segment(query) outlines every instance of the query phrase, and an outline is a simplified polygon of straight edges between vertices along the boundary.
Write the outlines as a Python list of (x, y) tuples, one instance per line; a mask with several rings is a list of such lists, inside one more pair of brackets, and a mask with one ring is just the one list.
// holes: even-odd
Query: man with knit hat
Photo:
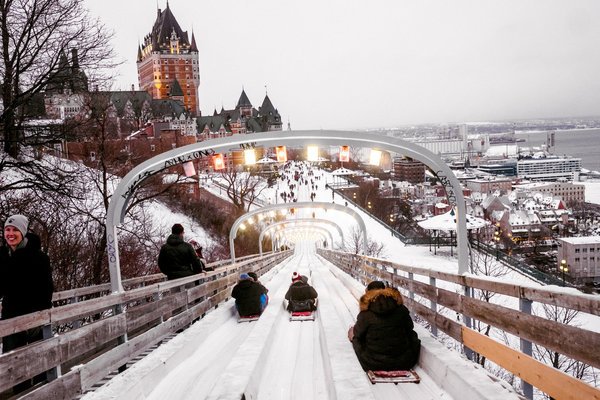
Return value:
[(256, 316), (262, 314), (263, 311), (267, 304), (267, 289), (261, 284), (257, 282), (247, 273), (242, 273), (239, 278), (239, 280), (232, 290), (231, 296), (236, 299), (235, 303), (240, 317)]
[[(27, 217), (19, 214), (10, 216), (5, 222), (3, 234), (5, 246), (0, 247), (0, 296), (2, 300), (2, 314), (0, 319), (4, 320), (50, 308), (52, 304), (53, 283), (49, 258), (40, 248), (38, 242), (27, 239), (29, 222)], [(40, 327), (14, 333), (2, 338), (3, 352), (7, 352), (17, 348), (42, 339), (42, 332)], [(27, 382), (16, 390), (22, 390), (32, 383)]]
[(203, 271), (204, 265), (197, 255), (192, 245), (184, 240), (184, 228), (181, 224), (175, 223), (171, 229), (171, 234), (167, 239), (166, 243), (160, 249), (158, 260), (158, 264), (160, 271), (166, 275), (169, 280), (185, 277), (199, 273)]
[(297, 272), (293, 272), (292, 277), (292, 282), (284, 298), (288, 301), (287, 310), (293, 312), (313, 311), (316, 310), (316, 302), (318, 295), (316, 291), (312, 286), (307, 283), (308, 279)]

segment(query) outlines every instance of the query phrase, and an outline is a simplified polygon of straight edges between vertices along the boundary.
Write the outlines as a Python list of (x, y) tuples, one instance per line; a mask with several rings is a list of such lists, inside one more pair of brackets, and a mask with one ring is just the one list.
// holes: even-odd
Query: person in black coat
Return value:
[(252, 277), (245, 273), (241, 273), (239, 281), (232, 290), (231, 296), (236, 299), (236, 307), (240, 316), (245, 317), (263, 314), (262, 313), (267, 304), (267, 289), (261, 284), (254, 281)]
[(171, 235), (167, 238), (167, 242), (161, 247), (158, 259), (159, 270), (166, 275), (169, 280), (180, 278), (196, 274), (202, 272), (204, 267), (201, 261), (198, 257), (192, 245), (184, 241), (184, 227), (180, 224), (173, 224)]
[(316, 310), (316, 303), (318, 295), (315, 289), (307, 283), (307, 278), (303, 279), (304, 277), (296, 272), (294, 272), (292, 276), (292, 283), (285, 295), (285, 299), (288, 300), (287, 310), (293, 312), (312, 311)]
[[(42, 251), (39, 237), (31, 232), (27, 233), (29, 221), (26, 216), (20, 215), (13, 215), (6, 220), (3, 233), (5, 245), (0, 248), (0, 298), (2, 298), (2, 313), (0, 319), (4, 320), (47, 309), (52, 308), (52, 296), (54, 289), (49, 257)], [(42, 339), (43, 335), (41, 327), (36, 327), (23, 331), (14, 333), (2, 338), (3, 352), (5, 353)], [(30, 379), (15, 386), (13, 393), (17, 393), (28, 388), (33, 384)], [(33, 383), (40, 382), (45, 379), (45, 374), (40, 374), (34, 378)]]
[(413, 330), (414, 326), (408, 310), (403, 304), (402, 296), (398, 290), (390, 287), (386, 288), (384, 282), (374, 281), (369, 284), (365, 294), (359, 299), (360, 311), (358, 315), (356, 324), (349, 330), (348, 334), (363, 370), (381, 370), (386, 371), (411, 369), (418, 361), (420, 350), (420, 341), (415, 331)]

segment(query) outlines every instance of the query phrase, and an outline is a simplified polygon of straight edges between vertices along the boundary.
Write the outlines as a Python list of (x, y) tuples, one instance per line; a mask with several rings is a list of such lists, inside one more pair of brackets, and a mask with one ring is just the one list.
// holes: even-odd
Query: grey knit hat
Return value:
[(23, 236), (24, 238), (28, 230), (28, 225), (29, 223), (28, 218), (23, 215), (21, 215), (17, 214), (17, 215), (10, 216), (6, 221), (4, 225), (5, 230), (7, 226), (12, 226), (19, 230)]

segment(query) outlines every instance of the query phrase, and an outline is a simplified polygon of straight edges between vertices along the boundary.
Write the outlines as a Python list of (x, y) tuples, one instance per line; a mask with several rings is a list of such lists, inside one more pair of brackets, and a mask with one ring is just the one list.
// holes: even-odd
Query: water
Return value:
[[(594, 171), (600, 171), (600, 129), (584, 129), (580, 130), (568, 130), (564, 131), (558, 130), (555, 131), (555, 146), (553, 153), (557, 155), (566, 155), (582, 159), (582, 167)], [(519, 142), (519, 147), (538, 147), (546, 143), (547, 131), (539, 132), (517, 132), (517, 137), (525, 139), (525, 142)]]

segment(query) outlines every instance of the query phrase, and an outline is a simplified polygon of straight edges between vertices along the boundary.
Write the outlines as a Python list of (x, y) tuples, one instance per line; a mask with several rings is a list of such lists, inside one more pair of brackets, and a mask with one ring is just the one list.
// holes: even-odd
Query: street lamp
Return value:
[(501, 231), (499, 226), (501, 225), (498, 222), (496, 225), (496, 230), (494, 233), (494, 238), (496, 249), (496, 260), (499, 260), (499, 248)]
[(568, 267), (567, 263), (565, 259), (562, 259), (559, 267), (561, 271), (562, 274), (563, 286), (566, 286), (565, 281), (565, 273), (569, 272), (568, 271)]

